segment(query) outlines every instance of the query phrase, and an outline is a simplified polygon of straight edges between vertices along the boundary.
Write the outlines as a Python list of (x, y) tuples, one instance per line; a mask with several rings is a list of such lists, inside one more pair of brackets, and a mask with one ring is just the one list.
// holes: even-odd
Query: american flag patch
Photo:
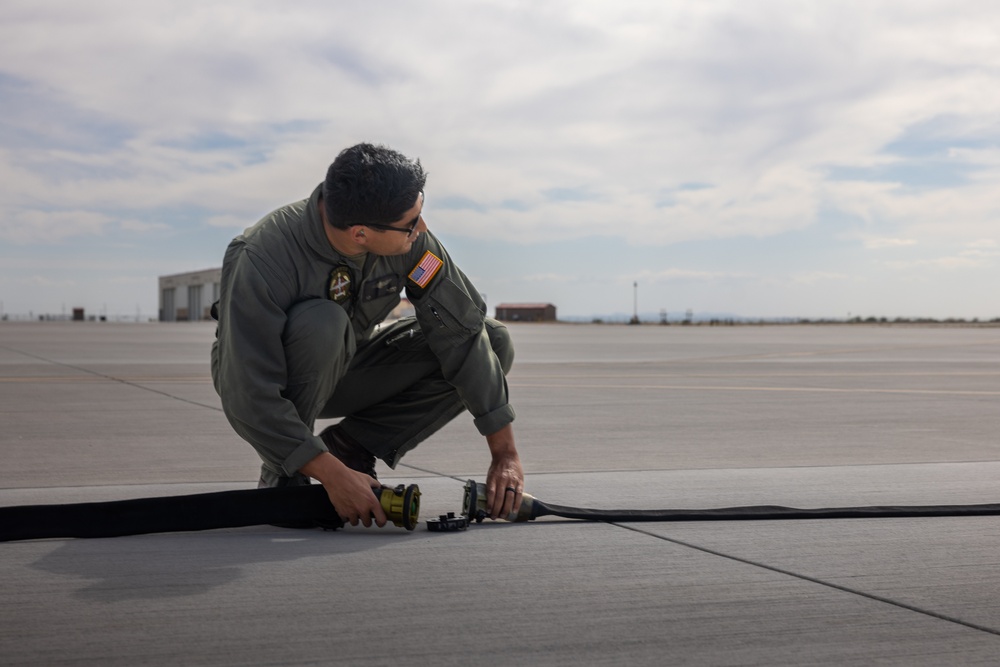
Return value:
[(424, 288), (436, 274), (443, 264), (443, 261), (431, 252), (427, 250), (419, 262), (410, 273), (408, 278), (421, 288)]

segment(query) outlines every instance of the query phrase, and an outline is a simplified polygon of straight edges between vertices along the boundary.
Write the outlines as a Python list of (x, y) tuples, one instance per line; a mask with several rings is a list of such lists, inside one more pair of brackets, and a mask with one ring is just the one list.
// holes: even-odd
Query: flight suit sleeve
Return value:
[(254, 257), (246, 248), (235, 242), (227, 250), (220, 287), (219, 320), (213, 374), (225, 414), (237, 433), (251, 444), (266, 463), (290, 476), (327, 448), (319, 437), (301, 420), (293, 403), (281, 395), (287, 380), (287, 369), (282, 337), (286, 321), (286, 310), (291, 300), (291, 288), (259, 258)]
[[(475, 425), (482, 435), (491, 435), (514, 420), (514, 411), (508, 400), (508, 391), (503, 364), (493, 349), (486, 323), (486, 305), (476, 287), (453, 262), (440, 242), (428, 232), (420, 238), (427, 238), (415, 258), (416, 262), (406, 281), (407, 296), (414, 305), (416, 317), (432, 351), (440, 360), (444, 378), (455, 387), (462, 401), (474, 418)], [(423, 275), (418, 267), (426, 261), (425, 270), (433, 267), (434, 275), (422, 286)], [(441, 265), (434, 268), (439, 260)]]

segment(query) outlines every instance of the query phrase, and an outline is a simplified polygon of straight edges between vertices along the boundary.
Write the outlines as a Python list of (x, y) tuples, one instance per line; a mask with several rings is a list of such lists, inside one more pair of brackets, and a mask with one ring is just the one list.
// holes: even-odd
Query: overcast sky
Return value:
[(308, 196), (340, 149), (361, 141), (384, 143), (420, 160), (429, 174), (424, 218), (494, 307), (501, 302), (552, 302), (561, 316), (632, 314), (634, 282), (641, 313), (730, 313), (751, 317), (1000, 317), (1000, 3), (989, 1), (592, 1), (252, 2), (5, 0), (0, 6), (0, 289), (3, 314), (60, 313), (82, 306), (91, 314), (156, 316), (157, 276), (219, 266), (228, 241), (270, 210)]

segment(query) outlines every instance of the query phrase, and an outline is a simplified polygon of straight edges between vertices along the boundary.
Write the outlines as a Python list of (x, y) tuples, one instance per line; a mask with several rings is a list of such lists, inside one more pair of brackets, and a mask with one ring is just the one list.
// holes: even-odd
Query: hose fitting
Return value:
[(413, 531), (418, 522), (420, 490), (416, 484), (406, 486), (401, 484), (395, 487), (388, 487), (384, 486), (379, 489), (373, 489), (379, 498), (380, 504), (389, 520), (397, 527), (401, 527)]
[[(486, 518), (490, 516), (486, 508), (486, 485), (470, 479), (465, 483), (462, 514), (480, 524)], [(517, 514), (513, 512), (501, 519), (512, 522), (526, 522), (534, 519), (535, 498), (529, 494), (523, 492), (521, 506)]]

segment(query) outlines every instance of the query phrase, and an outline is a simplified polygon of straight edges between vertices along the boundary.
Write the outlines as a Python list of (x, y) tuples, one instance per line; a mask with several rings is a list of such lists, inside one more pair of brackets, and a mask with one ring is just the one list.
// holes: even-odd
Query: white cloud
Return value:
[(527, 283), (545, 283), (568, 284), (576, 283), (580, 281), (580, 277), (576, 275), (553, 273), (546, 273), (542, 274), (533, 274), (520, 277), (518, 282)]
[(1000, 243), (995, 239), (978, 239), (967, 244), (968, 249), (994, 249), (1000, 247)]
[(172, 228), (167, 224), (134, 219), (123, 219), (117, 225), (123, 230), (131, 232), (145, 233), (166, 231)]
[(750, 274), (730, 272), (716, 272), (672, 268), (660, 271), (641, 271), (633, 276), (623, 276), (619, 277), (619, 282), (630, 282), (634, 280), (644, 284), (657, 284), (679, 282), (714, 282), (736, 280), (742, 280), (755, 277)]
[(864, 247), (868, 249), (874, 249), (897, 248), (913, 246), (917, 244), (917, 241), (913, 239), (887, 238), (869, 238), (863, 240)]
[(8, 242), (21, 245), (36, 243), (44, 244), (61, 242), (73, 237), (103, 234), (114, 220), (103, 214), (86, 211), (50, 211), (28, 210), (26, 211), (8, 211), (0, 217), (0, 238)]
[(960, 253), (963, 257), (977, 259), (984, 259), (1000, 257), (1000, 243), (992, 239), (979, 239), (968, 244)]
[(920, 259), (905, 261), (892, 261), (884, 263), (889, 267), (898, 270), (921, 269), (927, 268), (950, 271), (957, 270), (977, 268), (983, 266), (983, 262), (973, 257), (961, 256), (948, 256), (928, 259)]
[(814, 285), (822, 283), (845, 283), (857, 281), (860, 277), (842, 273), (818, 271), (812, 271), (810, 272), (799, 273), (789, 276), (788, 282), (792, 284), (803, 285)]
[(234, 230), (242, 230), (252, 225), (254, 221), (249, 221), (246, 217), (224, 214), (226, 215), (217, 215), (208, 217), (204, 223), (213, 227), (230, 228)]

